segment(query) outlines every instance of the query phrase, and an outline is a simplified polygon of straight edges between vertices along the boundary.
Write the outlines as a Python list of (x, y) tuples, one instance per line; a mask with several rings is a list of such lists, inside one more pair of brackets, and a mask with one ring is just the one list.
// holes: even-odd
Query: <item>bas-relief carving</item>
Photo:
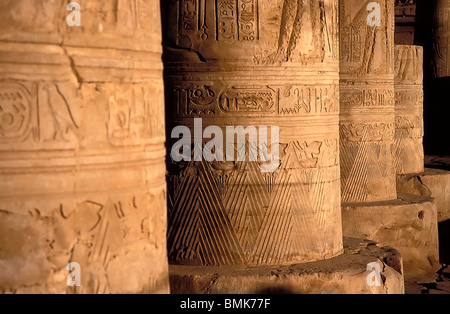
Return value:
[(64, 5), (63, 1), (57, 0), (44, 0), (37, 2), (30, 0), (5, 0), (0, 2), (0, 33), (9, 32), (12, 30), (16, 30), (27, 31), (35, 33), (49, 33), (55, 31), (55, 25), (57, 25), (60, 12), (62, 12)]
[(341, 73), (357, 75), (374, 74), (388, 74), (393, 72), (393, 33), (394, 25), (392, 0), (386, 0), (381, 2), (382, 10), (381, 21), (389, 21), (381, 27), (367, 25), (367, 17), (369, 13), (367, 10), (368, 1), (350, 0), (345, 2), (341, 1), (340, 17), (341, 21), (340, 49)]
[(396, 198), (395, 184), (394, 151), (393, 153), (395, 130), (395, 94), (393, 81), (394, 75), (394, 0), (389, 0), (378, 2), (381, 6), (381, 26), (369, 26), (367, 19), (369, 12), (367, 8), (370, 1), (342, 0), (340, 4), (341, 45), (340, 66), (341, 79), (340, 86), (340, 101), (341, 107), (340, 126), (341, 193), (343, 202), (358, 202), (383, 201)]
[[(251, 265), (286, 263), (285, 252), (296, 256), (302, 250), (297, 247), (312, 245), (307, 240), (299, 240), (295, 235), (308, 226), (309, 220), (317, 226), (313, 213), (334, 210), (332, 204), (326, 204), (322, 198), (326, 190), (331, 198), (336, 190), (323, 181), (324, 177), (337, 179), (338, 170), (337, 139), (325, 139), (321, 141), (298, 141), (280, 145), (280, 169), (273, 173), (261, 174), (258, 162), (196, 162), (170, 163), (168, 180), (169, 194), (169, 257), (172, 262), (182, 264), (215, 266), (236, 264)], [(301, 200), (297, 203), (289, 192), (302, 194)], [(311, 231), (310, 239), (322, 236)], [(320, 226), (325, 233), (331, 232), (327, 227)], [(216, 226), (214, 233), (209, 229), (212, 224)], [(303, 219), (296, 215), (304, 215)], [(283, 247), (281, 251), (279, 245)]]
[(360, 89), (348, 88), (346, 87), (341, 89), (341, 106), (346, 107), (394, 107), (395, 101), (394, 91), (389, 89)]
[(408, 85), (419, 85), (423, 84), (423, 52), (422, 48), (415, 46), (396, 46), (395, 63), (395, 84), (407, 86)]
[[(111, 160), (130, 152), (138, 154), (145, 152), (163, 166), (163, 158), (146, 151), (144, 147), (130, 147), (151, 143), (163, 148), (164, 130), (164, 113), (162, 72), (145, 83), (133, 77), (131, 84), (123, 84), (114, 79), (93, 83), (88, 75), (76, 84), (46, 64), (33, 64), (40, 76), (31, 74), (19, 81), (4, 74), (0, 83), (0, 150), (6, 158), (2, 162), (2, 172), (11, 179), (7, 186), (21, 192), (21, 205), (17, 205), (14, 195), (2, 195), (1, 210), (10, 206), (11, 213), (22, 213), (28, 207), (36, 208), (32, 216), (46, 221), (41, 233), (50, 234), (46, 247), (37, 247), (51, 264), (52, 273), (46, 273), (36, 287), (40, 291), (56, 293), (67, 292), (84, 293), (125, 292), (129, 293), (148, 292), (168, 292), (167, 265), (165, 250), (165, 220), (166, 192), (153, 186), (155, 182), (147, 182), (129, 193), (137, 197), (123, 197), (105, 188), (81, 193), (75, 183), (67, 195), (55, 182), (87, 181), (92, 176), (108, 175), (106, 168), (111, 167)], [(0, 20), (3, 30), (15, 29), (2, 44), (20, 48), (22, 67), (30, 59), (37, 58), (33, 51), (27, 52), (21, 43), (45, 43), (47, 57), (56, 51), (57, 61), (64, 59), (58, 66), (65, 67), (77, 76), (83, 62), (92, 61), (90, 42), (99, 40), (97, 48), (102, 47), (107, 37), (109, 56), (117, 57), (114, 47), (129, 45), (122, 39), (141, 33), (160, 39), (159, 20), (159, 2), (139, 0), (128, 1), (118, 0), (101, 2), (80, 0), (83, 10), (83, 27), (68, 28), (63, 18), (69, 13), (61, 1), (44, 0), (37, 3), (23, 0), (13, 1), (5, 0), (0, 5), (10, 17)], [(73, 261), (82, 264), (85, 285), (79, 290), (68, 289), (65, 282), (67, 263)], [(33, 180), (36, 187), (29, 190), (20, 181), (29, 177), (29, 168), (36, 172)], [(155, 56), (142, 53), (142, 58), (136, 61), (150, 63), (155, 57), (155, 69), (160, 69), (161, 63)], [(21, 165), (29, 161), (30, 167), (16, 170), (15, 155), (20, 155)], [(52, 45), (51, 37), (64, 36), (62, 47)], [(127, 185), (119, 179), (122, 171), (118, 171), (116, 190)], [(159, 53), (161, 39), (149, 43)], [(141, 272), (128, 271), (122, 265), (142, 268)], [(142, 169), (150, 179), (151, 168)], [(142, 188), (152, 195), (140, 196)], [(54, 210), (54, 203), (62, 203), (61, 208)], [(78, 167), (80, 159), (89, 164)], [(155, 267), (144, 267), (149, 260)], [(135, 61), (127, 57), (127, 64), (131, 65)], [(123, 62), (119, 71), (127, 72)], [(9, 170), (7, 157), (13, 162)], [(96, 171), (80, 170), (83, 166)], [(71, 40), (70, 49), (63, 47)], [(18, 42), (13, 45), (7, 44), (9, 40)], [(76, 207), (68, 206), (79, 201)], [(66, 32), (75, 33), (66, 37)], [(131, 159), (122, 161), (133, 163)], [(24, 259), (25, 263), (34, 261)], [(33, 23), (31, 28), (27, 20)], [(50, 177), (56, 180), (45, 180)]]
[[(338, 28), (337, 17), (337, 1), (280, 0), (276, 1), (189, 1), (170, 1), (165, 67), (166, 73), (166, 107), (169, 128), (180, 124), (191, 125), (193, 118), (202, 117), (204, 128), (208, 124), (221, 126), (251, 123), (257, 125), (269, 122), (279, 126), (281, 136), (279, 169), (273, 173), (261, 173), (261, 160), (241, 162), (204, 162), (167, 163), (169, 194), (169, 221), (168, 244), (170, 260), (176, 264), (215, 265), (257, 265), (299, 262), (321, 259), (339, 254), (341, 246), (339, 215), (338, 142), (337, 128), (339, 107), (337, 79), (338, 67), (336, 53)], [(278, 121), (290, 116), (301, 121), (288, 128)], [(323, 135), (315, 129), (316, 125), (325, 126)], [(298, 233), (307, 235), (299, 240)]]
[(341, 129), (342, 141), (349, 142), (359, 143), (364, 142), (368, 142), (387, 141), (392, 140), (394, 135), (395, 129), (395, 125), (393, 124), (380, 123), (370, 124), (359, 123), (357, 124), (347, 124), (341, 123), (340, 128)]
[[(215, 49), (217, 55), (228, 59), (233, 56), (238, 60), (245, 60), (259, 64), (271, 64), (289, 61), (302, 62), (309, 61), (322, 62), (327, 52), (335, 56), (334, 50), (337, 45), (337, 29), (334, 24), (337, 14), (337, 6), (336, 1), (278, 0), (270, 3), (257, 0), (234, 0), (230, 1), (218, 0), (211, 1), (201, 0), (180, 0), (171, 2), (177, 13), (172, 15), (171, 23), (177, 23), (177, 37), (174, 48), (186, 53), (191, 52), (196, 53), (200, 61), (205, 61), (216, 58), (210, 55), (210, 50)], [(232, 51), (227, 45), (235, 43)], [(249, 43), (253, 47), (249, 50)], [(177, 21), (172, 20), (177, 17)], [(219, 47), (223, 47), (221, 52)]]
[[(34, 149), (76, 149), (80, 136), (80, 127), (82, 123), (81, 118), (82, 103), (91, 97), (87, 95), (90, 91), (86, 89), (81, 90), (76, 87), (66, 83), (20, 83), (8, 82), (0, 82), (0, 142), (8, 147), (18, 147), (19, 144)], [(162, 118), (164, 111), (163, 105), (154, 105), (155, 95), (161, 94), (150, 85), (108, 86), (102, 89), (101, 98), (107, 97), (105, 93), (109, 93), (106, 103), (107, 113), (105, 128), (108, 140), (113, 146), (143, 145), (152, 139), (163, 136), (164, 122)]]
[(177, 104), (177, 108), (176, 115), (181, 117), (194, 116), (235, 115), (247, 114), (252, 115), (269, 114), (305, 116), (312, 115), (324, 115), (330, 113), (337, 113), (339, 108), (338, 101), (336, 94), (337, 88), (332, 85), (327, 85), (322, 87), (305, 85), (301, 86), (295, 85), (277, 86), (271, 85), (269, 86), (239, 85), (227, 87), (216, 87), (205, 85), (198, 85), (184, 84), (184, 86), (176, 88), (173, 93), (169, 94), (167, 97)]
[(76, 100), (76, 91), (70, 89), (70, 85), (54, 83), (30, 83), (0, 82), (0, 113), (1, 117), (0, 126), (0, 143), (9, 146), (27, 145), (45, 147), (49, 146), (57, 148), (71, 148), (77, 140), (79, 127), (77, 114), (79, 109), (76, 105), (80, 105)]
[(6, 83), (0, 82), (0, 144), (11, 143), (25, 140), (32, 134), (33, 124), (33, 117), (36, 121), (36, 104), (32, 102), (33, 98), (30, 90), (26, 87), (20, 84)]
[(395, 69), (396, 106), (395, 110), (396, 114), (395, 125), (396, 129), (395, 136), (395, 162), (397, 174), (419, 173), (424, 171), (424, 162), (423, 139), (424, 132), (423, 113), (423, 101), (424, 97), (423, 88), (423, 52), (422, 47), (401, 45), (395, 47), (396, 56)]
[[(147, 31), (156, 30), (155, 25), (159, 25), (159, 13), (159, 9), (154, 1), (136, 0), (109, 0), (99, 1), (79, 0), (78, 2), (82, 8), (82, 27), (68, 27), (64, 24), (62, 25), (67, 32), (72, 33), (80, 33), (97, 34), (101, 33), (118, 35), (131, 36), (136, 36), (136, 34), (143, 34)], [(155, 34), (146, 34), (150, 36)]]
[(164, 113), (162, 105), (154, 105), (155, 94), (149, 93), (150, 86), (129, 85), (127, 86), (109, 86), (110, 96), (107, 101), (108, 115), (108, 119), (106, 125), (108, 133), (108, 139), (112, 145), (117, 146), (139, 145), (144, 144), (153, 138), (163, 136), (162, 131), (164, 128), (164, 123), (162, 117)]

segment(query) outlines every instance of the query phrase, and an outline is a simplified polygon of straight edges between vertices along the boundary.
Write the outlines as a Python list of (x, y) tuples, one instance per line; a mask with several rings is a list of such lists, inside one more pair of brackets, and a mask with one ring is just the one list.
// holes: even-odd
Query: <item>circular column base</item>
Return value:
[[(201, 266), (184, 266), (174, 265), (170, 266), (170, 281), (172, 294), (404, 294), (403, 264), (401, 255), (397, 250), (387, 247), (380, 247), (375, 242), (350, 238), (344, 238), (344, 253), (340, 256), (322, 261), (285, 266), (240, 267), (234, 266), (213, 267)], [(372, 263), (378, 263), (381, 271), (379, 285), (370, 280), (376, 275), (372, 269), (367, 266)]]
[(432, 198), (398, 193), (398, 199), (384, 202), (364, 203), (348, 203), (342, 205), (343, 236), (369, 239), (383, 245), (392, 247), (398, 250), (402, 256), (404, 264), (404, 273), (407, 278), (431, 275), (431, 279), (439, 268), (439, 258), (437, 212), (435, 204)]

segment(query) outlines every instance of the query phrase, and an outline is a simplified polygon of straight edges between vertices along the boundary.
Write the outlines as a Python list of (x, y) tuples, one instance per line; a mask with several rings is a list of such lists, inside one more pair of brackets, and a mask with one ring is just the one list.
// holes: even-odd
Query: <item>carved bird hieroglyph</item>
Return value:
[(41, 129), (41, 138), (45, 141), (68, 142), (70, 137), (70, 133), (77, 134), (79, 127), (73, 116), (69, 103), (57, 84), (45, 84), (42, 89), (44, 93), (43, 102), (40, 103), (39, 110)]

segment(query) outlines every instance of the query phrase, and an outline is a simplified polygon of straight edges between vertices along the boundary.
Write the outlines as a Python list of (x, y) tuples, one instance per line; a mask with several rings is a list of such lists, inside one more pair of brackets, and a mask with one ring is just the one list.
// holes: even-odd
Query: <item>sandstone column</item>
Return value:
[(395, 46), (395, 113), (396, 117), (395, 146), (395, 162), (397, 174), (405, 174), (424, 173), (423, 126), (423, 48), (418, 46)]
[[(69, 1), (47, 0), (38, 1), (0, 1), (0, 291), (26, 293), (169, 293), (166, 248), (166, 207), (163, 88), (161, 55), (162, 51), (159, 1), (126, 0), (114, 1), (78, 0), (81, 7), (81, 25), (76, 27), (77, 11), (67, 11)], [(81, 286), (68, 287), (66, 278), (69, 273), (68, 263), (78, 263), (81, 268)], [(65, 20), (70, 13), (69, 24)]]
[(384, 0), (376, 2), (367, 0), (340, 0), (340, 63), (341, 81), (340, 88), (341, 96), (340, 131), (342, 202), (361, 202), (382, 201), (396, 198), (396, 183), (393, 148), (395, 127), (394, 120), (394, 0)]
[[(169, 161), (169, 221), (168, 244), (170, 261), (175, 264), (215, 266), (230, 265), (279, 265), (321, 260), (335, 256), (342, 252), (339, 185), (338, 130), (339, 97), (338, 78), (338, 2), (334, 0), (317, 1), (289, 0), (265, 1), (258, 0), (210, 1), (199, 0), (177, 1), (169, 0), (167, 4), (166, 75), (168, 134), (178, 125), (188, 126), (193, 137), (207, 127), (216, 126), (224, 130), (228, 126), (254, 127), (261, 132), (261, 127), (280, 127), (279, 142), (268, 141), (272, 152), (278, 144), (280, 154), (279, 169), (274, 172), (260, 172), (261, 158), (253, 162), (248, 154), (243, 162)], [(203, 128), (194, 128), (194, 118), (201, 118)]]
[[(168, 146), (171, 157), (168, 161), (169, 217), (168, 244), (170, 267), (171, 293), (229, 293), (403, 293), (402, 257), (394, 250), (388, 251), (366, 241), (346, 239), (344, 253), (340, 208), (339, 143), (339, 117), (338, 0), (232, 0), (188, 0), (180, 1), (170, 0), (165, 7), (165, 66), (167, 133), (173, 135)], [(238, 128), (249, 133), (231, 147), (231, 154), (241, 153), (243, 160), (220, 160), (220, 154), (225, 155), (223, 142), (234, 141), (225, 132), (227, 127)], [(386, 280), (380, 288), (367, 285), (367, 265), (374, 262), (382, 265), (381, 260), (390, 260), (383, 272)], [(262, 172), (262, 166), (268, 166), (261, 157), (261, 149), (279, 153), (274, 172)], [(253, 138), (262, 134), (267, 125), (270, 139), (261, 147)], [(200, 158), (202, 145), (210, 157), (212, 136), (217, 160)], [(279, 131), (278, 137), (271, 132), (277, 127)]]
[(439, 78), (450, 77), (450, 0), (435, 0), (435, 6), (433, 24), (433, 36), (434, 34), (433, 42), (434, 72), (435, 78)]
[(415, 34), (416, 12), (416, 0), (395, 0), (395, 44), (402, 45), (413, 45), (415, 42)]

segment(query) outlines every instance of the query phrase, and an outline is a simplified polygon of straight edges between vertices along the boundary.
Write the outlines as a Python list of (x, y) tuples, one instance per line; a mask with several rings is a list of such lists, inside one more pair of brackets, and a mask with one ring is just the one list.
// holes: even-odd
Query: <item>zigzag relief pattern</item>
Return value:
[[(330, 174), (330, 168), (292, 169), (282, 168), (275, 173), (265, 174), (260, 172), (260, 165), (256, 162), (243, 162), (235, 164), (234, 169), (230, 170), (230, 165), (219, 165), (203, 161), (191, 162), (177, 174), (171, 174), (179, 179), (168, 181), (177, 182), (176, 188), (169, 188), (169, 206), (171, 207), (169, 216), (168, 249), (171, 262), (179, 264), (218, 266), (223, 265), (262, 265), (304, 261), (319, 250), (324, 248), (323, 239), (328, 236), (334, 237), (333, 230), (327, 230), (327, 221), (333, 208), (325, 204), (326, 192), (333, 193), (333, 188), (326, 189), (331, 184), (324, 178)], [(282, 164), (289, 164), (290, 155), (286, 155)]]
[(394, 173), (394, 169), (387, 169), (394, 166), (394, 161), (389, 143), (384, 141), (368, 141), (369, 134), (367, 129), (362, 131), (361, 141), (350, 143), (348, 142), (342, 129), (341, 130), (341, 143), (340, 147), (341, 165), (341, 188), (342, 202), (367, 202), (372, 200), (369, 197), (384, 199), (395, 198), (395, 195), (391, 195), (391, 191), (395, 191), (395, 176), (390, 177), (386, 174)]
[[(368, 178), (367, 174), (368, 164), (367, 165), (368, 160), (367, 156), (368, 142), (364, 140), (367, 136), (367, 129), (363, 135), (363, 141), (355, 145), (349, 145), (346, 143), (340, 145), (341, 166), (342, 202), (363, 202), (367, 200), (367, 196), (369, 192), (367, 184)], [(341, 142), (345, 140), (345, 135), (341, 127)]]
[(395, 151), (395, 155), (394, 153), (395, 159), (395, 164), (396, 172), (399, 173), (403, 173), (404, 169), (403, 164), (405, 159), (406, 161), (407, 159), (406, 152), (407, 152), (404, 141), (402, 137), (398, 137), (396, 136), (394, 143)]

